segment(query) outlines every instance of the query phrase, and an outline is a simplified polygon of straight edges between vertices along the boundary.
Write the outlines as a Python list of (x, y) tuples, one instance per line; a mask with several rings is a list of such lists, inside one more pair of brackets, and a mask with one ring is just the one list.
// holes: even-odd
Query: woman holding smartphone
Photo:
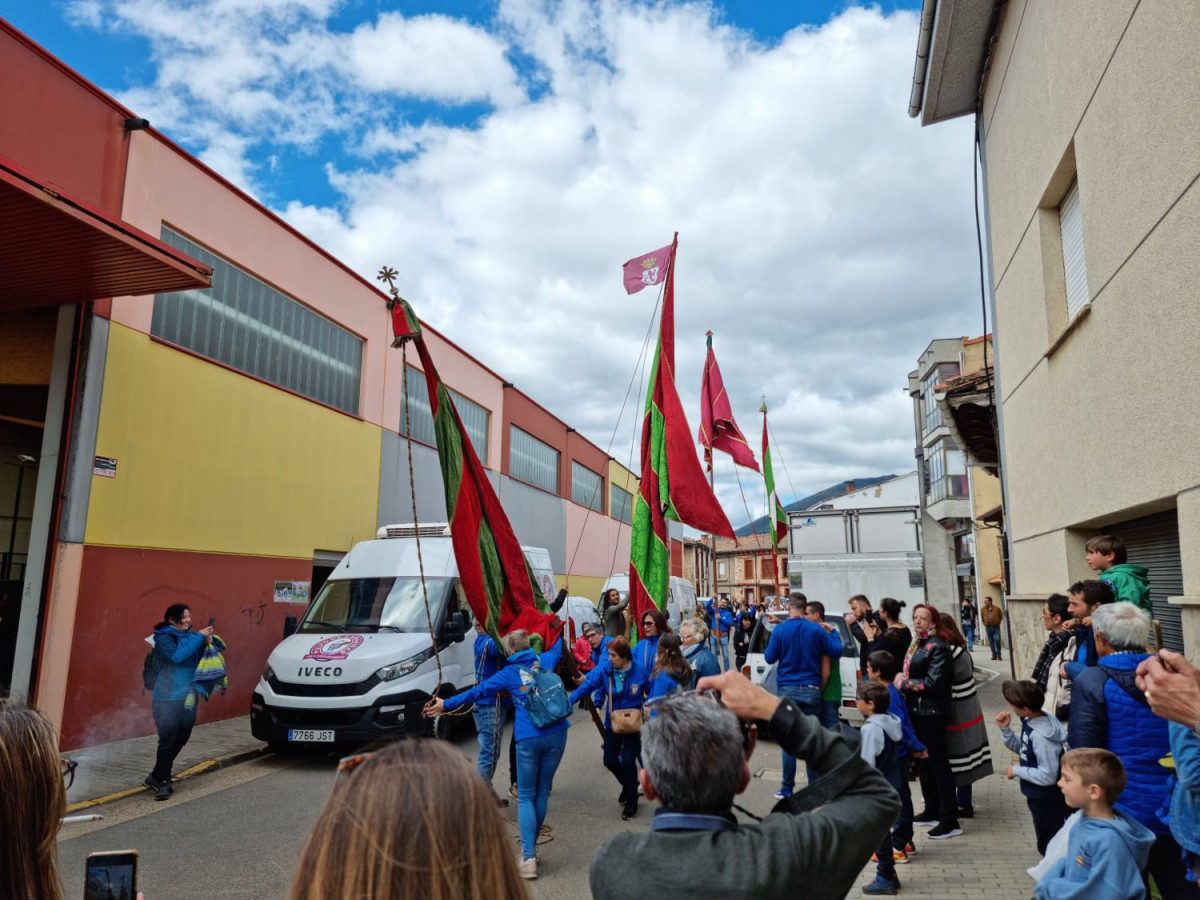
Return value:
[(190, 608), (183, 604), (173, 604), (166, 609), (163, 620), (154, 629), (154, 660), (156, 675), (153, 693), (153, 713), (159, 737), (155, 767), (144, 781), (145, 786), (155, 791), (155, 800), (167, 800), (172, 793), (171, 774), (174, 761), (190, 737), (196, 716), (197, 695), (194, 681), (196, 669), (213, 634), (212, 624), (193, 633)]

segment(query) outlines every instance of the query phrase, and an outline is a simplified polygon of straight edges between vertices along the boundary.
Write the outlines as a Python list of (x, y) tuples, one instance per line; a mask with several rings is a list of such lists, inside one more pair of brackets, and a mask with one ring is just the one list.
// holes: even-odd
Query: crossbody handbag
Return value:
[(609, 705), (610, 727), (613, 734), (631, 734), (640, 732), (643, 721), (643, 711), (641, 707), (617, 709), (613, 705), (615, 689), (615, 681), (610, 674)]

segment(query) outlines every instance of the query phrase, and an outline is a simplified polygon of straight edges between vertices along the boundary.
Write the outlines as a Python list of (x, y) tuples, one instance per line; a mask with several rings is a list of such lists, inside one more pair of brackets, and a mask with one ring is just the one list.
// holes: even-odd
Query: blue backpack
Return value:
[(548, 728), (568, 718), (572, 711), (572, 706), (561, 678), (554, 671), (546, 672), (536, 666), (531, 670), (521, 666), (522, 695), (524, 699), (524, 707), (533, 725), (539, 729)]

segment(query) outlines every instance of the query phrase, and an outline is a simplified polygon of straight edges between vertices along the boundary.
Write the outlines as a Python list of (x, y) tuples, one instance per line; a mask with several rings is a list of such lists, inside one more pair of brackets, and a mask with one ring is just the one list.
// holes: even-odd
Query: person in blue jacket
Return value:
[(1169, 725), (1170, 742), (1176, 773), (1176, 783), (1173, 788), (1169, 812), (1169, 823), (1173, 834), (1186, 855), (1188, 866), (1194, 876), (1200, 881), (1200, 736), (1192, 728), (1172, 721)]
[(641, 665), (648, 673), (655, 667), (657, 659), (658, 640), (663, 635), (673, 633), (666, 616), (662, 611), (652, 608), (642, 614), (640, 623), (639, 640), (633, 648), (633, 659)]
[(889, 712), (898, 718), (901, 724), (902, 737), (896, 748), (896, 758), (902, 774), (898, 790), (901, 802), (901, 808), (892, 830), (893, 859), (896, 864), (907, 864), (914, 836), (912, 795), (908, 777), (911, 759), (927, 759), (928, 752), (913, 730), (903, 695), (893, 683), (900, 664), (891, 653), (885, 650), (876, 650), (867, 655), (867, 670), (869, 680), (886, 686), (891, 696)]
[(693, 671), (692, 688), (701, 677), (718, 676), (721, 670), (717, 658), (707, 645), (708, 631), (707, 627), (701, 619), (693, 618), (684, 621), (680, 626), (680, 633), (683, 655)]
[(492, 700), (500, 691), (509, 691), (516, 711), (514, 734), (517, 747), (518, 775), (518, 819), (522, 848), (522, 859), (518, 866), (521, 877), (528, 879), (537, 878), (536, 839), (545, 819), (554, 776), (565, 752), (569, 719), (565, 718), (542, 729), (537, 728), (530, 719), (525, 707), (524, 694), (525, 686), (524, 674), (536, 668), (554, 672), (560, 661), (564, 642), (560, 637), (548, 651), (539, 655), (531, 647), (528, 632), (516, 629), (503, 638), (503, 648), (507, 654), (507, 664), (483, 683), (447, 699), (433, 698), (425, 707), (424, 714), (429, 717), (443, 714), (470, 704)]
[(716, 655), (719, 647), (722, 670), (730, 668), (729, 643), (729, 638), (734, 626), (734, 617), (729, 608), (729, 602), (724, 596), (717, 600), (710, 600), (706, 605), (706, 616), (710, 634), (711, 648)]
[(1098, 656), (1092, 625), (1092, 613), (1102, 605), (1114, 602), (1114, 597), (1110, 587), (1097, 579), (1073, 583), (1068, 590), (1068, 611), (1072, 617), (1069, 628), (1076, 641), (1076, 659), (1063, 664), (1063, 675), (1073, 681), (1087, 668), (1097, 664)]
[(1099, 662), (1088, 668), (1074, 681), (1067, 738), (1070, 748), (1103, 748), (1118, 756), (1127, 776), (1126, 787), (1113, 807), (1145, 826), (1155, 835), (1147, 866), (1163, 897), (1196, 897), (1196, 886), (1187, 882), (1179, 845), (1157, 813), (1169, 800), (1171, 773), (1158, 762), (1171, 751), (1168, 723), (1154, 714), (1136, 683), (1136, 668), (1151, 655), (1144, 652), (1151, 621), (1145, 611), (1131, 603), (1104, 603), (1092, 613), (1092, 626)]
[[(1126, 774), (1115, 754), (1102, 749), (1089, 748), (1072, 750), (1062, 756), (1059, 783), (1066, 805), (1083, 811), (1083, 816), (1069, 831), (1067, 851), (1042, 877), (1035, 889), (1036, 900), (1141, 900), (1148, 894), (1140, 871), (1146, 866), (1154, 836), (1148, 828), (1113, 805), (1126, 787)], [(1168, 893), (1164, 889), (1162, 897), (1177, 897), (1186, 895)]]
[[(780, 696), (789, 699), (804, 713), (819, 718), (821, 707), (822, 678), (821, 673), (821, 656), (827, 655), (835, 659), (840, 658), (842, 651), (840, 636), (805, 618), (807, 599), (801, 594), (793, 594), (789, 601), (788, 618), (775, 627), (768, 642), (764, 656), (766, 663), (777, 663), (777, 682)], [(796, 771), (796, 758), (783, 750), (783, 777), (780, 790), (775, 793), (776, 799), (785, 799), (793, 794)], [(816, 772), (809, 770), (809, 784), (816, 779)]]
[(172, 793), (171, 774), (174, 761), (190, 737), (196, 718), (197, 700), (194, 680), (196, 669), (213, 634), (212, 625), (193, 633), (190, 608), (183, 604), (173, 604), (166, 609), (163, 621), (155, 626), (153, 655), (156, 674), (152, 696), (153, 714), (158, 734), (158, 743), (155, 766), (143, 783), (154, 792), (156, 800), (166, 800)]
[[(477, 763), (478, 772), (491, 789), (493, 776), (500, 757), (500, 750), (505, 721), (512, 707), (511, 700), (506, 694), (500, 694), (488, 701), (475, 703), (472, 712), (479, 744)], [(476, 684), (481, 684), (498, 672), (506, 663), (505, 656), (481, 623), (475, 622), (476, 636), (473, 648), (474, 652)], [(510, 785), (516, 785), (515, 743), (510, 743)], [(508, 800), (504, 800), (501, 805), (507, 805)]]
[(632, 819), (638, 814), (638, 772), (637, 759), (641, 749), (641, 732), (618, 734), (612, 730), (611, 713), (613, 709), (643, 708), (649, 679), (650, 670), (635, 660), (627, 639), (619, 635), (608, 644), (608, 659), (596, 666), (570, 696), (571, 703), (575, 703), (585, 695), (599, 691), (607, 698), (604, 721), (605, 733), (603, 756), (604, 765), (616, 777), (622, 788), (619, 801), (623, 806), (622, 820)]
[(648, 712), (651, 717), (655, 714), (649, 709), (650, 703), (691, 688), (694, 682), (693, 671), (683, 654), (680, 636), (672, 633), (659, 638), (658, 655), (655, 668), (651, 672), (646, 693)]

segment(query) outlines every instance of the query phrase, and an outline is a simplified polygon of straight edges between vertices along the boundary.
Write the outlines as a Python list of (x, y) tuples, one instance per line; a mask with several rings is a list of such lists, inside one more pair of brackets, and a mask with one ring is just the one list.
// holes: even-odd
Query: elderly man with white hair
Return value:
[(1153, 831), (1156, 837), (1147, 866), (1163, 897), (1200, 897), (1196, 884), (1187, 881), (1179, 845), (1157, 813), (1170, 798), (1169, 773), (1158, 761), (1170, 753), (1169, 725), (1154, 714), (1136, 683), (1137, 666), (1151, 655), (1145, 652), (1150, 623), (1148, 613), (1131, 603), (1111, 603), (1098, 606), (1091, 616), (1099, 664), (1087, 668), (1074, 682), (1067, 739), (1071, 748), (1092, 747), (1106, 749), (1118, 756), (1126, 769), (1127, 785), (1115, 806)]

